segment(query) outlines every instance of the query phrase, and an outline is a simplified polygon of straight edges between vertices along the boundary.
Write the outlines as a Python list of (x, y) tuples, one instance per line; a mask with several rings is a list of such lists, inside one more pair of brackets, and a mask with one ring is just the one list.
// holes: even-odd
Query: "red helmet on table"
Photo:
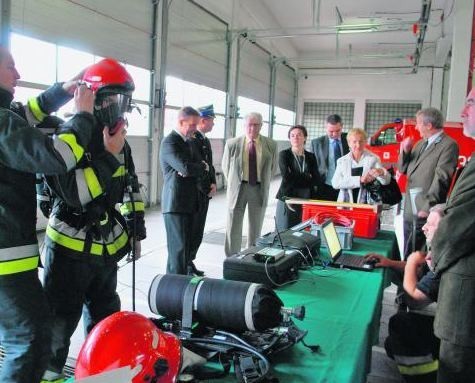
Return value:
[(133, 383), (143, 383), (147, 382), (166, 383), (175, 382), (180, 372), (182, 355), (181, 343), (175, 335), (161, 331), (150, 319), (138, 313), (125, 311), (113, 314), (96, 325), (86, 339), (79, 354), (75, 371), (75, 380), (128, 367), (132, 370), (131, 377)]

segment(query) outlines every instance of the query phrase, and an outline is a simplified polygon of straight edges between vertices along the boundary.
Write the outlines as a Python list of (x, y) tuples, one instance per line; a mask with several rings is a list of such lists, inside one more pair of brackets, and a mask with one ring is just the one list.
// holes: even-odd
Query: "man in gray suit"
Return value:
[(193, 219), (198, 210), (198, 190), (197, 185), (199, 178), (204, 176), (209, 170), (209, 165), (193, 153), (192, 137), (196, 130), (199, 114), (196, 110), (190, 107), (185, 107), (179, 110), (177, 128), (162, 140), (160, 151), (160, 164), (164, 179), (161, 203), (162, 210), (167, 236), (168, 259), (167, 264), (167, 273), (174, 274), (188, 274), (191, 257)]
[(253, 246), (260, 235), (268, 198), (270, 182), (277, 166), (277, 145), (275, 141), (259, 134), (262, 126), (262, 116), (258, 113), (250, 113), (244, 118), (245, 136), (229, 139), (226, 143), (222, 160), (222, 169), (227, 182), (227, 190), (228, 212), (226, 231), (225, 252), (227, 256), (238, 253), (241, 249), (243, 218), (247, 204), (248, 206), (249, 227), (247, 241), (247, 247)]
[[(439, 359), (438, 383), (448, 383), (473, 382), (475, 375), (475, 228), (475, 162), (472, 158), (465, 167), (455, 185), (448, 200), (444, 218), (440, 221), (436, 238), (432, 242), (433, 263), (436, 276), (440, 277), (440, 284), (437, 309), (434, 325), (435, 335), (441, 339)], [(475, 139), (475, 89), (471, 89), (462, 113), (464, 134)]]
[[(431, 207), (445, 202), (453, 174), (458, 162), (458, 144), (443, 132), (444, 119), (440, 111), (434, 108), (426, 108), (419, 111), (416, 115), (416, 127), (422, 138), (415, 146), (410, 136), (401, 142), (398, 166), (401, 172), (407, 176), (406, 196), (404, 206), (404, 260), (414, 251), (421, 250), (425, 243), (425, 238), (421, 228), (425, 223)], [(412, 212), (411, 189), (416, 191), (418, 187), (420, 191), (415, 198), (415, 206), (418, 211)], [(416, 234), (413, 240), (413, 233)]]
[(316, 159), (319, 177), (320, 177), (317, 188), (316, 198), (322, 200), (327, 200), (336, 201), (340, 192), (332, 187), (332, 180), (336, 167), (336, 161), (342, 156), (349, 152), (349, 148), (346, 136), (346, 133), (342, 133), (342, 120), (340, 116), (336, 114), (332, 114), (327, 117), (326, 122), (326, 135), (322, 136), (311, 141), (311, 149)]

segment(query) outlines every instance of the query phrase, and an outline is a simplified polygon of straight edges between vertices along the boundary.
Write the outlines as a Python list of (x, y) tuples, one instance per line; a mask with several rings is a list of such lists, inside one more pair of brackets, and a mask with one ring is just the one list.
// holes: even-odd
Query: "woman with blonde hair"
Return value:
[(366, 133), (363, 129), (357, 128), (353, 128), (348, 132), (347, 137), (350, 152), (338, 159), (335, 173), (332, 179), (332, 187), (339, 190), (338, 201), (347, 202), (372, 204), (376, 203), (371, 198), (364, 185), (371, 183), (376, 179), (383, 185), (389, 184), (391, 177), (390, 173), (382, 166), (379, 157), (365, 148), (367, 137)]

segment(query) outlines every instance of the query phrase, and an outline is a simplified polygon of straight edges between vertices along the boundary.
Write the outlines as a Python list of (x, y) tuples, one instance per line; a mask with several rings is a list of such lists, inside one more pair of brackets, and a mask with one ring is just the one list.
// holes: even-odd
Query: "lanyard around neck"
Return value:
[(306, 162), (305, 159), (305, 154), (304, 152), (302, 164), (300, 161), (297, 155), (292, 151), (292, 153), (298, 166), (300, 173), (304, 173), (305, 171)]

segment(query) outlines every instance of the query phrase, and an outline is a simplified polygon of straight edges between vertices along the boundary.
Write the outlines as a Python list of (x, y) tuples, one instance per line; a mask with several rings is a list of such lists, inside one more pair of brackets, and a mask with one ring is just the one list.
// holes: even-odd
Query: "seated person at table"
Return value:
[(290, 141), (291, 147), (287, 149), (283, 150), (279, 153), (279, 165), (282, 181), (276, 196), (277, 200), (276, 214), (277, 228), (279, 231), (287, 229), (301, 222), (302, 212), (300, 205), (294, 205), (289, 208), (285, 203), (285, 199), (289, 197), (300, 198), (310, 198), (314, 197), (318, 180), (316, 161), (312, 153), (304, 149), (307, 136), (307, 131), (305, 127), (301, 125), (297, 125), (290, 128), (288, 135)]
[[(434, 315), (412, 311), (401, 311), (390, 318), (388, 327), (389, 335), (385, 342), (385, 346), (388, 356), (394, 359), (405, 382), (421, 382), (426, 383), (437, 381), (438, 357), (440, 341), (435, 337), (433, 329)], [(368, 256), (378, 260), (376, 267), (388, 267), (398, 270), (404, 270), (404, 279), (403, 284), (405, 292), (409, 298), (407, 301), (411, 309), (420, 309), (437, 300), (439, 285), (439, 279), (435, 278), (435, 274), (426, 267), (431, 259), (431, 253), (426, 254), (420, 251), (416, 251), (409, 256), (407, 262), (390, 260), (382, 256), (374, 254)], [(430, 242), (433, 238), (440, 220), (444, 214), (443, 203), (432, 208), (425, 224), (422, 229), (426, 237), (428, 247), (430, 248)]]
[(334, 189), (340, 189), (337, 201), (344, 202), (374, 204), (364, 185), (372, 182), (376, 179), (383, 185), (389, 184), (391, 176), (387, 170), (382, 167), (379, 157), (365, 148), (367, 137), (366, 133), (363, 129), (357, 128), (353, 128), (348, 132), (347, 137), (350, 152), (344, 156), (338, 159), (335, 173), (332, 179), (332, 185)]

